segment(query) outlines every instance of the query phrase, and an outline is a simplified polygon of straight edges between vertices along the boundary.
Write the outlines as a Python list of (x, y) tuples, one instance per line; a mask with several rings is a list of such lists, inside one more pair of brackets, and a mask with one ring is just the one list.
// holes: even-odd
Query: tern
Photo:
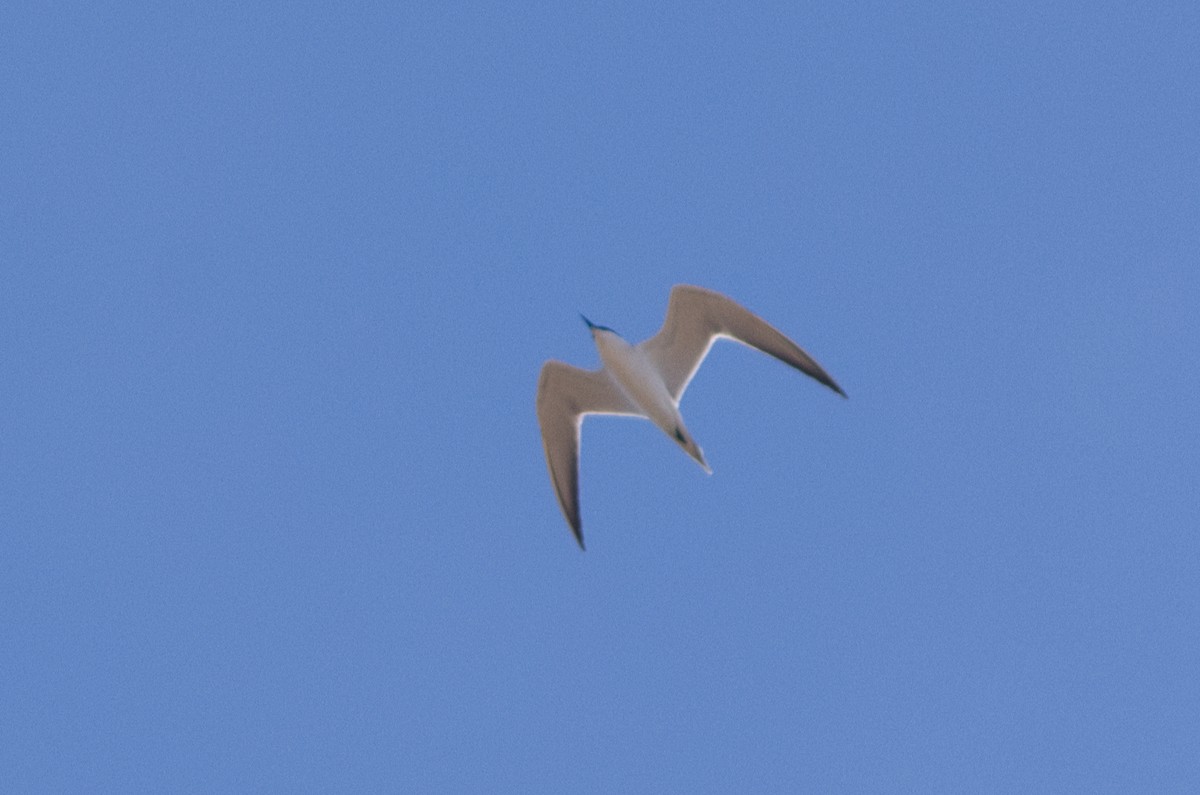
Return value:
[(603, 367), (589, 371), (553, 359), (542, 366), (535, 403), (550, 476), (561, 509), (581, 549), (584, 548), (578, 491), (579, 450), (582, 421), (587, 414), (625, 415), (649, 419), (682, 448), (707, 474), (712, 474), (701, 450), (688, 431), (679, 410), (679, 401), (716, 339), (730, 339), (769, 354), (806, 374), (846, 398), (845, 392), (810, 355), (765, 321), (723, 294), (696, 286), (677, 285), (671, 290), (665, 322), (654, 336), (633, 346), (611, 329), (583, 318), (599, 351)]

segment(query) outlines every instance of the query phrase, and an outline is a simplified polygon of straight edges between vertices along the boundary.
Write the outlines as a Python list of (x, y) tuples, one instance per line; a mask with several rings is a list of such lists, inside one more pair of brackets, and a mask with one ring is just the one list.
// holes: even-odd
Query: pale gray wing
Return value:
[(845, 397), (845, 393), (811, 356), (780, 332), (763, 320), (726, 296), (703, 288), (677, 284), (671, 291), (666, 318), (659, 332), (637, 346), (649, 356), (659, 370), (672, 397), (677, 403), (717, 337), (732, 339), (771, 355), (803, 372)]
[(579, 545), (583, 548), (578, 492), (578, 468), (582, 417), (587, 414), (620, 414), (642, 416), (603, 370), (584, 370), (559, 361), (549, 361), (542, 367), (537, 391), (536, 406), (550, 476), (562, 511)]

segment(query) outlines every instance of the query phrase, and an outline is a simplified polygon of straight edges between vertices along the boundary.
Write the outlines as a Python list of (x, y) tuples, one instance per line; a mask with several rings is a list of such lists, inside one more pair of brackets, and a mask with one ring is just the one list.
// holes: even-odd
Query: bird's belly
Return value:
[(678, 410), (661, 376), (651, 362), (637, 349), (631, 347), (626, 350), (609, 352), (608, 356), (602, 356), (607, 370), (627, 397), (650, 419), (670, 435), (679, 421)]

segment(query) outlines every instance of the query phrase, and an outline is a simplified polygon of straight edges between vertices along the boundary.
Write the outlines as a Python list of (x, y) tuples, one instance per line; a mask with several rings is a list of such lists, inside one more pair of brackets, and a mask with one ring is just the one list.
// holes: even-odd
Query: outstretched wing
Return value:
[(672, 397), (678, 403), (692, 378), (707, 354), (714, 340), (720, 337), (732, 339), (771, 355), (803, 372), (845, 397), (845, 393), (811, 356), (780, 332), (760, 318), (726, 296), (703, 288), (687, 285), (676, 285), (671, 291), (666, 318), (658, 334), (638, 344), (659, 370)]
[(578, 492), (578, 467), (582, 418), (587, 414), (619, 414), (642, 416), (603, 370), (584, 370), (559, 361), (549, 361), (542, 367), (537, 391), (536, 406), (547, 463), (560, 507), (579, 545), (583, 548)]

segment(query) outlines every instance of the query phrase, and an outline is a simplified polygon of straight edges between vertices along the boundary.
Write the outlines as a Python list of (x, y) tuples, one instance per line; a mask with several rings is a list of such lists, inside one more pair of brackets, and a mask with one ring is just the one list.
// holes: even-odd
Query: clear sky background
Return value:
[[(5, 3), (0, 18), (0, 772), (7, 791), (726, 791), (1195, 791), (1200, 785), (1200, 327), (1200, 14), (1195, 3), (841, 3), (601, 4)], [(770, 358), (728, 342), (716, 346), (681, 407), (716, 473), (710, 478), (648, 422), (593, 417), (583, 427), (582, 506), (588, 552), (577, 549), (550, 488), (533, 406), (538, 370), (548, 357), (592, 367), (599, 360), (578, 312), (637, 341), (654, 332), (679, 281), (725, 291), (797, 340), (847, 389), (848, 402)]]

